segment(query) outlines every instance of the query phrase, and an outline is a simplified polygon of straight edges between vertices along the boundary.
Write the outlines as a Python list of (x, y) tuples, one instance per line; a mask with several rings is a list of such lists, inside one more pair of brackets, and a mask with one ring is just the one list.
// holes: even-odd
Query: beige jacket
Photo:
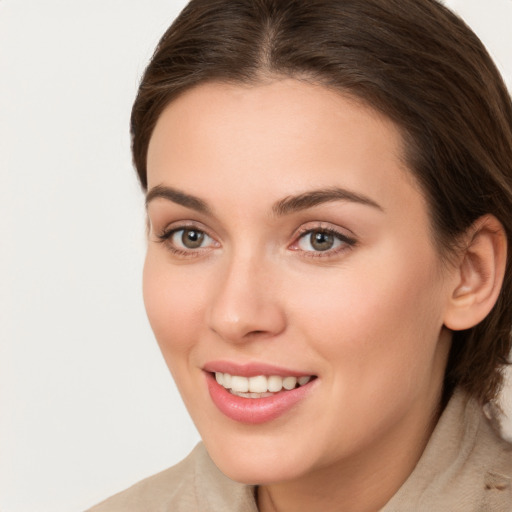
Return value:
[[(459, 390), (454, 395), (443, 413), (423, 454), (414, 471), (381, 512), (512, 512), (512, 445), (499, 438), (485, 417), (480, 406)], [(203, 445), (199, 444), (185, 460), (173, 467), (141, 482), (92, 508), (87, 512), (258, 512), (254, 496), (254, 487), (237, 483), (229, 479), (218, 470), (209, 457)]]

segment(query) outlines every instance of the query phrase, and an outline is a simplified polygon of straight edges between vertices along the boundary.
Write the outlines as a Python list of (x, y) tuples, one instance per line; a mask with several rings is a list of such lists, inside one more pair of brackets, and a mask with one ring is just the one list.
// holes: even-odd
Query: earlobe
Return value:
[(505, 271), (507, 252), (507, 239), (502, 225), (493, 215), (485, 215), (477, 220), (466, 233), (465, 248), (462, 253), (456, 271), (455, 285), (452, 290), (444, 321), (445, 326), (452, 330), (464, 330), (474, 327), (488, 315), (496, 302), (500, 292)]

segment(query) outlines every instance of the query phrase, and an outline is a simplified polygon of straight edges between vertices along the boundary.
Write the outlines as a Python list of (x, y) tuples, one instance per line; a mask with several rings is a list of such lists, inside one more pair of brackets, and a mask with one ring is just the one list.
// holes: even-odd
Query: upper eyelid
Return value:
[(357, 235), (351, 230), (345, 227), (338, 226), (329, 222), (320, 221), (304, 222), (295, 232), (293, 236), (295, 238), (297, 238), (311, 232), (318, 231), (324, 231), (333, 233), (345, 238), (352, 240), (357, 240)]
[(174, 228), (164, 229), (159, 236), (164, 236), (167, 238), (181, 231), (194, 231), (203, 233), (204, 235), (213, 240), (214, 238), (207, 233), (204, 229), (197, 228), (194, 226), (183, 226), (185, 227), (180, 227)]
[(309, 229), (302, 233), (297, 236), (294, 240), (291, 245), (295, 245), (299, 243), (299, 241), (307, 235), (317, 232), (324, 232), (332, 235), (337, 238), (342, 242), (351, 245), (355, 245), (358, 241), (354, 238), (346, 235), (336, 230), (332, 229)]
[(205, 227), (202, 223), (195, 221), (187, 220), (189, 221), (176, 221), (166, 224), (160, 229), (156, 230), (156, 236), (169, 235), (174, 232), (182, 230), (191, 229), (195, 229), (199, 231), (203, 232), (211, 238), (215, 238), (211, 233), (209, 229)]

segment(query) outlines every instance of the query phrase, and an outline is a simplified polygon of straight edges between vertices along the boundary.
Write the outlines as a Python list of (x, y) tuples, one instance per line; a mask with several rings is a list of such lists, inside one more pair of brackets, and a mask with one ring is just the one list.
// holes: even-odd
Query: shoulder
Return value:
[(498, 423), (484, 413), (481, 406), (474, 401), (470, 401), (466, 408), (466, 417), (478, 419), (475, 435), (471, 442), (466, 442), (462, 447), (467, 454), (461, 454), (466, 462), (466, 488), (470, 487), (468, 494), (475, 493), (475, 501), (478, 494), (481, 510), (501, 512), (512, 512), (512, 444), (503, 438), (498, 428)]
[(173, 508), (173, 510), (185, 511), (197, 509), (194, 490), (194, 480), (195, 466), (201, 457), (202, 445), (198, 445), (185, 459), (176, 465), (141, 481), (127, 489), (111, 497), (88, 510), (87, 512), (136, 512), (150, 510), (155, 512), (169, 510), (169, 505), (179, 502), (179, 508)]
[(141, 481), (124, 491), (117, 494), (88, 510), (87, 512), (167, 512), (171, 510), (175, 512), (195, 512), (199, 511), (222, 512), (229, 510), (236, 512), (257, 512), (253, 487), (235, 482), (221, 473), (210, 458), (203, 444), (199, 443), (188, 457), (175, 466)]
[(487, 468), (486, 476), (484, 480), (485, 486), (485, 490), (489, 492), (499, 492), (508, 494), (510, 501), (510, 510), (512, 510), (512, 443), (504, 439), (500, 430), (499, 422), (493, 420), (495, 416), (491, 413), (490, 415), (483, 415), (480, 425), (477, 440), (475, 444), (475, 464)]
[(467, 512), (512, 512), (512, 445), (502, 438), (485, 415), (480, 405), (459, 389), (455, 394), (443, 413), (417, 466), (408, 479), (382, 512), (430, 512), (434, 511)]

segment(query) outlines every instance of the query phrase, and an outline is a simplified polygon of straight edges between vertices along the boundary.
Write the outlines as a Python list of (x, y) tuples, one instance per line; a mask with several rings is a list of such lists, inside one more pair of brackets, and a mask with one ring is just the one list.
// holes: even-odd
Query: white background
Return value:
[[(141, 271), (144, 249), (144, 204), (130, 160), (128, 126), (130, 109), (139, 77), (159, 37), (186, 2), (175, 0), (0, 0), (0, 511), (5, 512), (65, 512), (81, 510), (140, 479), (179, 461), (199, 439), (174, 387), (146, 321), (141, 296)], [(446, 3), (459, 11), (487, 44), (511, 86), (512, 82), (512, 0), (453, 0)], [(512, 402), (511, 385), (506, 396)]]

